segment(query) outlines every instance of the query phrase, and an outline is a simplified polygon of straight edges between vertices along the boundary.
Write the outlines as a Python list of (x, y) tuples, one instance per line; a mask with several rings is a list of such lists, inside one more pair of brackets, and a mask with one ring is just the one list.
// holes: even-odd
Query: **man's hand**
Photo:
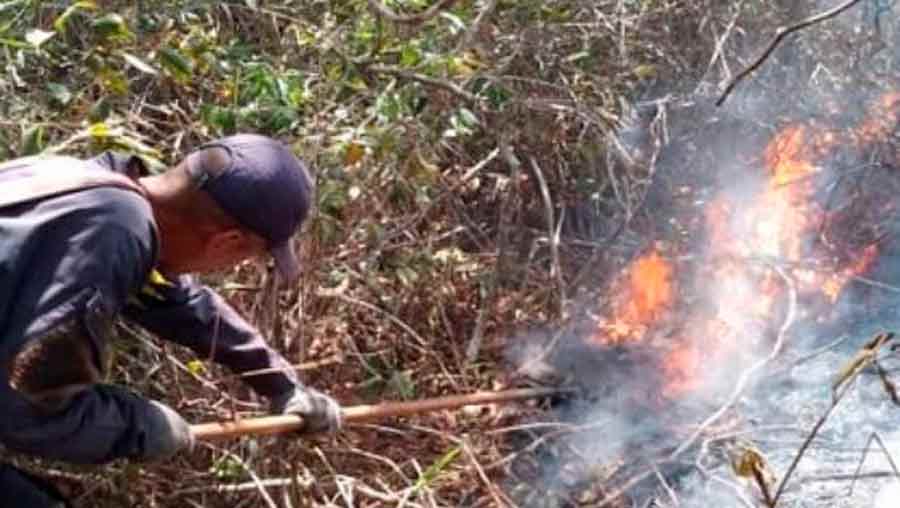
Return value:
[(342, 422), (340, 405), (334, 399), (315, 389), (301, 386), (297, 386), (294, 390), (272, 400), (273, 412), (287, 414), (295, 414), (302, 417), (304, 421), (304, 426), (301, 432), (335, 432), (340, 429)]
[(193, 449), (195, 440), (188, 423), (173, 409), (161, 403), (154, 401), (150, 401), (144, 422), (146, 426), (143, 455), (139, 458), (148, 461), (156, 461), (168, 459), (180, 451), (189, 451)]

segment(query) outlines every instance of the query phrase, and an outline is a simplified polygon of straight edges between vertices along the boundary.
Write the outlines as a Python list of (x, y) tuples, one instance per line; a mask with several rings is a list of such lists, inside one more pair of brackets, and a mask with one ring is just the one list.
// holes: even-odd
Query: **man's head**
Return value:
[(208, 144), (193, 152), (178, 165), (162, 174), (141, 179), (153, 206), (161, 237), (160, 268), (170, 273), (207, 272), (230, 267), (243, 260), (271, 252), (280, 274), (287, 280), (293, 280), (298, 276), (299, 266), (290, 242), (291, 235), (299, 228), (309, 211), (313, 184), (303, 163), (279, 142), (263, 136), (243, 134), (224, 138)]

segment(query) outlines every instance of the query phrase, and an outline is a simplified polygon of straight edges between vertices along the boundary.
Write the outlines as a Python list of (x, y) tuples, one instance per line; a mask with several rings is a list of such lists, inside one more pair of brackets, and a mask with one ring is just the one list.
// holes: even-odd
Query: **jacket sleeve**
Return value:
[[(200, 357), (210, 359), (229, 368), (238, 374), (251, 373), (243, 379), (259, 394), (271, 398), (282, 396), (299, 384), (294, 370), (281, 354), (270, 347), (256, 329), (251, 325), (219, 295), (209, 288), (195, 282), (191, 277), (185, 276), (170, 280), (155, 271), (141, 292), (129, 301), (125, 308), (124, 315), (161, 338), (190, 348)], [(258, 374), (253, 371), (265, 371)]]
[(5, 390), (3, 394), (5, 420), (0, 428), (0, 438), (5, 446), (13, 450), (45, 458), (83, 464), (99, 464), (122, 458), (141, 460), (152, 460), (159, 452), (161, 434), (167, 431), (155, 416), (158, 411), (151, 401), (120, 387), (108, 385), (96, 385), (81, 393), (62, 412), (46, 415), (39, 413), (29, 403)]

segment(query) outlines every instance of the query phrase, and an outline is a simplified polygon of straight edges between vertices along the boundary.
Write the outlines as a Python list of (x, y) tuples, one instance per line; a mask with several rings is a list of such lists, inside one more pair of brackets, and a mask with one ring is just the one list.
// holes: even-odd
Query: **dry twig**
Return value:
[(852, 496), (857, 479), (860, 475), (861, 470), (873, 442), (876, 442), (885, 455), (892, 470), (893, 474), (896, 478), (900, 479), (900, 472), (891, 454), (878, 434), (874, 432), (870, 435), (857, 468), (853, 476), (848, 495)]
[(810, 26), (832, 18), (836, 16), (860, 2), (860, 0), (848, 0), (841, 4), (821, 13), (811, 16), (792, 25), (779, 27), (776, 31), (775, 35), (769, 45), (758, 58), (731, 80), (719, 98), (716, 102), (716, 106), (721, 106), (727, 98), (732, 92), (736, 85), (761, 66), (786, 36)]
[(422, 23), (438, 15), (443, 9), (451, 6), (457, 0), (440, 0), (424, 11), (415, 14), (403, 15), (397, 13), (379, 1), (377, 0), (369, 0), (368, 5), (380, 15), (393, 22), (399, 23), (414, 24)]
[(823, 425), (828, 419), (842, 398), (849, 390), (854, 380), (859, 376), (866, 366), (875, 360), (878, 349), (884, 345), (892, 338), (894, 334), (879, 334), (864, 346), (859, 354), (843, 369), (833, 387), (833, 398), (832, 402), (825, 412), (816, 423), (795, 456), (778, 487), (771, 505), (774, 508), (777, 504), (799, 462)]
[(555, 218), (554, 209), (555, 209), (546, 180), (540, 167), (534, 157), (530, 157), (530, 164), (532, 173), (539, 186), (540, 194), (544, 207), (547, 232), (550, 241), (551, 263), (551, 271), (550, 276), (556, 280), (558, 288), (560, 301), (559, 304), (559, 315), (560, 319), (565, 319), (566, 299), (566, 289), (562, 274), (562, 270), (559, 255), (559, 238), (562, 222), (562, 215), (560, 218), (558, 226)]
[(471, 104), (477, 104), (480, 100), (478, 96), (467, 91), (460, 86), (452, 82), (438, 79), (422, 74), (389, 66), (376, 64), (366, 65), (362, 64), (365, 69), (378, 73), (391, 75), (401, 79), (415, 81), (427, 85), (445, 90), (453, 94)]

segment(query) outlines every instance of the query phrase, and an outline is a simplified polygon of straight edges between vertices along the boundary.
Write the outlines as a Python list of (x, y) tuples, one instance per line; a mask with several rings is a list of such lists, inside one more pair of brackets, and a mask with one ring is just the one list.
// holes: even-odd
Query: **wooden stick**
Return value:
[[(392, 417), (408, 416), (421, 413), (449, 409), (456, 409), (464, 406), (506, 402), (561, 394), (573, 391), (572, 389), (548, 388), (524, 388), (493, 392), (478, 392), (461, 395), (455, 395), (405, 402), (386, 402), (373, 405), (363, 405), (347, 407), (342, 410), (343, 422), (348, 423), (361, 423)], [(207, 423), (192, 425), (191, 430), (197, 440), (209, 440), (222, 439), (246, 435), (269, 435), (299, 431), (303, 425), (303, 419), (297, 415), (278, 415), (272, 416), (242, 419), (233, 421)]]

